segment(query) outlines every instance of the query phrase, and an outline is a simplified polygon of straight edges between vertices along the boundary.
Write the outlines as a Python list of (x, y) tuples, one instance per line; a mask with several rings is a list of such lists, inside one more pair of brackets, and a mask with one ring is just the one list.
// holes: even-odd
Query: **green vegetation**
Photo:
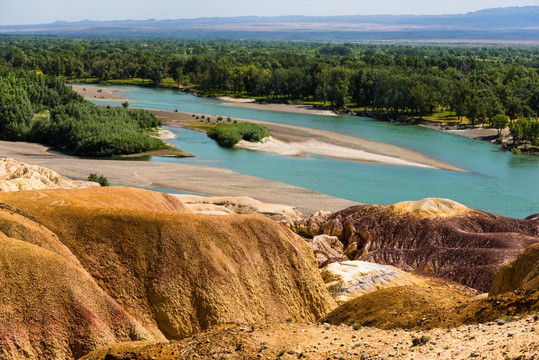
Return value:
[(501, 130), (506, 128), (509, 121), (508, 117), (506, 115), (502, 114), (497, 114), (492, 118), (491, 123), (492, 127), (496, 128), (498, 131), (498, 136), (502, 135), (501, 134)]
[(220, 124), (208, 129), (207, 133), (209, 137), (217, 141), (220, 146), (227, 147), (232, 147), (242, 139), (251, 142), (257, 142), (270, 135), (269, 130), (264, 126), (256, 124), (246, 123), (235, 123), (233, 124)]
[(102, 186), (109, 186), (109, 183), (107, 178), (102, 175), (97, 176), (97, 174), (95, 173), (91, 173), (88, 178), (88, 181), (90, 181), (98, 183)]
[(38, 142), (49, 145), (69, 154), (81, 156), (93, 156), (97, 157), (137, 153), (164, 148), (165, 144), (160, 140), (148, 136), (145, 131), (158, 126), (160, 121), (153, 115), (140, 109), (130, 110), (126, 107), (122, 108), (99, 108), (85, 100), (60, 80), (54, 77), (39, 75), (33, 72), (7, 68), (0, 68), (0, 139), (6, 140)]
[(514, 145), (517, 146), (524, 142), (535, 146), (539, 146), (539, 121), (534, 119), (530, 119), (520, 118), (517, 122), (511, 123), (509, 127), (511, 136), (512, 136), (514, 141)]
[[(149, 46), (141, 48), (141, 40), (97, 39), (68, 39), (44, 37), (0, 36), (0, 67), (4, 66), (42, 72), (47, 75), (82, 81), (140, 85), (185, 87), (204, 95), (227, 95), (241, 98), (250, 97), (267, 102), (294, 102), (354, 111), (371, 116), (394, 119), (416, 118), (447, 122), (463, 122), (489, 125), (501, 131), (505, 122), (501, 116), (506, 115), (515, 137), (515, 147), (535, 146), (537, 137), (533, 135), (539, 112), (539, 48), (519, 46), (386, 44), (307, 42), (186, 40), (144, 40)], [(29, 124), (21, 122), (5, 127), (10, 137), (19, 137)], [(18, 107), (8, 111), (14, 114), (28, 114), (28, 108), (22, 100)], [(237, 135), (229, 134), (225, 143), (233, 143)], [(64, 100), (53, 97), (45, 101), (58, 104)], [(20, 95), (11, 92), (7, 97)], [(33, 105), (35, 99), (28, 99)]]
[(427, 344), (431, 339), (431, 337), (423, 335), (419, 338), (414, 337), (412, 340), (413, 347), (414, 346), (424, 345)]
[(536, 118), (539, 111), (539, 49), (534, 47), (377, 44), (360, 43), (286, 42), (266, 41), (158, 40), (147, 41), (151, 46), (140, 48), (140, 40), (89, 39), (78, 40), (41, 37), (6, 37), (0, 37), (0, 64), (33, 70), (39, 69), (45, 74), (75, 79), (144, 85), (187, 86), (205, 94), (253, 97), (267, 101), (293, 101), (359, 109), (364, 111), (423, 117), (447, 111), (459, 119), (466, 117), (474, 124), (488, 122), (495, 115), (504, 113), (514, 120), (521, 117)]

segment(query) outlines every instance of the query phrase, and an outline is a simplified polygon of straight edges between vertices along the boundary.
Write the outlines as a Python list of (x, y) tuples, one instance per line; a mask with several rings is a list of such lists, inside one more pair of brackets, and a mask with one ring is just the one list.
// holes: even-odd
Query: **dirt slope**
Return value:
[[(321, 325), (300, 323), (288, 323), (266, 326), (258, 326), (253, 329), (247, 326), (233, 325), (222, 326), (178, 342), (162, 343), (126, 343), (100, 349), (86, 356), (83, 360), (147, 360), (226, 359), (243, 360), (260, 359), (269, 360), (280, 359), (284, 360), (303, 359), (324, 360), (328, 359), (363, 360), (388, 359), (430, 360), (434, 359), (449, 360), (472, 359), (505, 360), (510, 359), (535, 360), (539, 358), (539, 342), (536, 331), (531, 331), (539, 325), (539, 317), (532, 316), (502, 324), (492, 323), (464, 326), (451, 329), (433, 329), (426, 331), (384, 330), (363, 327), (357, 330), (350, 326)], [(423, 345), (413, 346), (413, 338), (419, 339), (424, 336), (431, 340)]]
[(134, 340), (151, 340), (149, 333), (130, 315), (100, 288), (69, 251), (51, 232), (21, 215), (2, 209), (0, 213), (0, 285), (2, 289), (0, 296), (0, 359), (55, 359), (79, 357), (96, 348), (115, 342)]
[(518, 256), (518, 258), (502, 267), (495, 279), (491, 289), (488, 295), (492, 296), (519, 289), (534, 289), (539, 290), (539, 243), (531, 246)]
[(336, 236), (342, 241), (345, 248), (344, 253), (351, 259), (368, 261), (395, 266), (407, 271), (419, 271), (432, 274), (470, 286), (482, 292), (487, 292), (501, 266), (517, 257), (526, 247), (539, 242), (539, 217), (533, 217), (523, 220), (511, 219), (471, 209), (448, 199), (426, 199), (419, 201), (401, 203), (389, 206), (375, 205), (355, 206), (333, 214), (314, 217), (300, 221), (290, 222), (289, 226), (297, 233), (309, 236), (324, 234)]
[[(126, 188), (95, 188), (79, 190), (46, 190), (0, 194), (0, 203), (17, 215), (33, 219), (39, 229), (54, 234), (50, 244), (44, 245), (19, 231), (21, 239), (54, 251), (69, 263), (81, 264), (98, 286), (144, 327), (155, 340), (178, 339), (220, 323), (235, 322), (262, 324), (290, 318), (303, 321), (313, 321), (335, 308), (335, 303), (327, 292), (318, 272), (316, 262), (308, 244), (284, 226), (262, 216), (203, 216), (186, 213), (182, 204), (175, 198), (149, 191)], [(67, 332), (57, 337), (70, 339), (73, 335)], [(48, 311), (48, 306), (43, 306), (42, 312)]]

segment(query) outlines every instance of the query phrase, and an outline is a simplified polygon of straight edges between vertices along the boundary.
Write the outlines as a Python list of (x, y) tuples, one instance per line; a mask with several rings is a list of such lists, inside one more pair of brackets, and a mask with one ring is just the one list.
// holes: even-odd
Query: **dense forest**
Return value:
[(492, 122), (496, 115), (506, 116), (527, 132), (521, 139), (533, 138), (532, 143), (537, 141), (536, 126), (539, 109), (539, 48), (511, 46), (388, 44), (251, 41), (171, 40), (67, 39), (49, 37), (0, 37), (0, 65), (41, 71), (47, 75), (90, 81), (109, 81), (117, 79), (155, 86), (164, 84), (188, 87), (208, 95), (232, 94), (238, 96), (255, 97), (260, 100), (284, 102), (291, 101), (378, 113), (422, 117), (437, 114), (441, 117), (465, 118), (473, 124), (484, 123), (504, 125), (504, 121)]
[(136, 153), (162, 148), (164, 145), (162, 141), (148, 136), (144, 130), (159, 126), (159, 121), (151, 114), (142, 110), (129, 110), (125, 108), (99, 108), (84, 99), (56, 77), (39, 75), (31, 71), (1, 67), (0, 72), (0, 139), (7, 140), (38, 142), (49, 145), (70, 154), (82, 156), (107, 156)]

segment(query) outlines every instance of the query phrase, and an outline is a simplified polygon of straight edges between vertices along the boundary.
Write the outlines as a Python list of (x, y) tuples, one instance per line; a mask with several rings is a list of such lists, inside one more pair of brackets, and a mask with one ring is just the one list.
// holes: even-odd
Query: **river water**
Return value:
[[(348, 116), (320, 116), (238, 108), (224, 105), (229, 103), (215, 99), (201, 98), (173, 90), (123, 87), (131, 92), (121, 94), (134, 101), (129, 107), (137, 107), (211, 114), (289, 124), (333, 131), (388, 143), (418, 151), (466, 170), (466, 173), (402, 166), (373, 164), (339, 160), (316, 156), (309, 156), (303, 159), (282, 157), (277, 155), (238, 149), (223, 149), (202, 133), (183, 129), (167, 128), (178, 136), (170, 142), (186, 151), (195, 154), (195, 158), (172, 159), (168, 158), (152, 158), (153, 161), (193, 163), (230, 169), (237, 172), (299, 186), (342, 198), (365, 203), (387, 204), (430, 197), (450, 198), (469, 207), (501, 215), (520, 218), (539, 212), (539, 157), (528, 155), (515, 155), (487, 142), (479, 141), (416, 126), (388, 123), (360, 117)], [(97, 104), (119, 105), (96, 100)]]

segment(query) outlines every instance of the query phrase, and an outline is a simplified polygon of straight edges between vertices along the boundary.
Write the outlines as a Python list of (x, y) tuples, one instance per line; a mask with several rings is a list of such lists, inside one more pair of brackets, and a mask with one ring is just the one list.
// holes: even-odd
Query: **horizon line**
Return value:
[(539, 5), (527, 5), (523, 6), (511, 6), (503, 7), (485, 8), (473, 11), (469, 11), (465, 13), (428, 14), (361, 14), (323, 15), (303, 15), (299, 14), (277, 15), (270, 16), (260, 15), (219, 16), (206, 16), (187, 18), (178, 18), (174, 19), (168, 18), (155, 19), (157, 18), (137, 19), (132, 19), (96, 20), (87, 19), (75, 20), (57, 20), (50, 22), (44, 23), (0, 25), (0, 27), (23, 26), (36, 26), (51, 25), (59, 23), (73, 24), (85, 22), (103, 23), (110, 22), (121, 22), (130, 21), (137, 22), (160, 21), (170, 21), (193, 20), (216, 19), (254, 18), (269, 18), (292, 17), (319, 18), (356, 17), (374, 17), (381, 16), (404, 17), (410, 16), (419, 17), (427, 17), (462, 16), (488, 10), (526, 8), (539, 8)]

